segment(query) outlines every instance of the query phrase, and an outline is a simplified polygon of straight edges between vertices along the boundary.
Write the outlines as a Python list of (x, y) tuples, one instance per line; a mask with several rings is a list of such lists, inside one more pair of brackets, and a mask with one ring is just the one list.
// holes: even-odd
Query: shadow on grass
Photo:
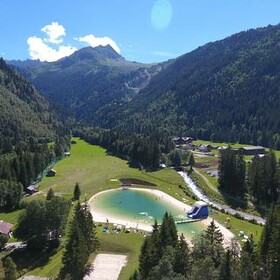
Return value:
[(25, 249), (23, 250), (16, 250), (14, 251), (10, 254), (9, 255), (17, 266), (17, 270), (21, 272), (25, 273), (36, 268), (45, 266), (49, 261), (51, 256), (52, 256), (57, 253), (57, 249), (50, 249), (46, 251), (42, 252), (40, 251), (36, 251)]
[(259, 203), (255, 202), (254, 204), (257, 212), (260, 213), (260, 214), (263, 218), (267, 216), (266, 215), (268, 210), (269, 209), (265, 207)]
[(220, 192), (227, 205), (231, 206), (234, 209), (240, 208), (241, 209), (246, 210), (248, 206), (248, 201), (245, 195), (241, 196), (235, 196), (224, 191), (220, 189), (219, 190)]

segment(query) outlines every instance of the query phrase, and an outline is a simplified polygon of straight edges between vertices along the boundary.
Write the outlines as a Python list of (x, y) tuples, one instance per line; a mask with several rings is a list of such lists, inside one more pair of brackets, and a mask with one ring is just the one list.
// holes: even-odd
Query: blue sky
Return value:
[(128, 60), (143, 62), (158, 62), (173, 58), (190, 51), (208, 42), (221, 39), (238, 32), (252, 28), (260, 27), (280, 23), (280, 0), (102, 0), (2, 0), (1, 6), (0, 29), (0, 55), (7, 59), (25, 59), (29, 58), (52, 61), (71, 53), (76, 50), (89, 45), (95, 46), (109, 43)]

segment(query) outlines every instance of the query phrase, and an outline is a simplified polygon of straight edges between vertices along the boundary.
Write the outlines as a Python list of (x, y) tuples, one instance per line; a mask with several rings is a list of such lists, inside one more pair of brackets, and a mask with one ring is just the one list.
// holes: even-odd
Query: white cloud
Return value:
[(111, 39), (111, 38), (104, 36), (106, 37), (95, 37), (95, 35), (91, 34), (81, 37), (77, 38), (74, 39), (80, 42), (84, 42), (88, 44), (93, 47), (110, 45), (117, 53), (120, 53), (120, 49), (116, 43), (116, 42)]
[[(45, 25), (41, 30), (48, 36), (45, 38), (41, 38), (34, 36), (29, 37), (27, 40), (29, 47), (29, 54), (32, 59), (38, 59), (41, 61), (49, 61), (47, 62), (55, 61), (63, 57), (68, 56), (75, 52), (77, 48), (67, 45), (60, 45), (64, 42), (62, 37), (66, 35), (65, 30), (63, 26), (56, 22), (53, 22), (49, 25)], [(50, 43), (59, 45), (56, 48), (50, 47), (49, 44)]]
[[(46, 61), (50, 62), (55, 61), (63, 57), (68, 56), (77, 51), (76, 47), (69, 45), (62, 45), (64, 38), (66, 34), (65, 29), (62, 25), (57, 22), (52, 22), (52, 23), (43, 27), (41, 31), (45, 33), (45, 37), (41, 38), (36, 36), (32, 36), (27, 39), (27, 43), (29, 47), (29, 54), (32, 59), (38, 59), (41, 61)], [(90, 34), (85, 36), (73, 39), (77, 41), (86, 43), (93, 47), (110, 45), (116, 52), (120, 53), (120, 49), (114, 40), (108, 37), (96, 37), (92, 34)], [(54, 47), (50, 44), (55, 44), (56, 46)]]
[(47, 34), (48, 38), (44, 39), (47, 42), (55, 44), (61, 44), (63, 41), (62, 36), (65, 36), (65, 28), (57, 22), (53, 22), (49, 25), (44, 26), (41, 30), (42, 31)]
[(55, 61), (63, 57), (68, 56), (75, 52), (77, 48), (70, 46), (65, 46), (61, 45), (56, 49), (52, 48), (46, 44), (45, 40), (41, 38), (35, 37), (37, 36), (33, 36), (28, 38), (27, 42), (29, 46), (29, 54), (32, 60), (33, 59), (38, 59), (41, 61), (49, 61), (47, 62)]

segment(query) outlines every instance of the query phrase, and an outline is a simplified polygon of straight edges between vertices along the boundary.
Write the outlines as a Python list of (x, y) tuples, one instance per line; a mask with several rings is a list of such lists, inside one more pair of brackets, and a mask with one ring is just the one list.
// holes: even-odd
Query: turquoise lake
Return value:
[[(129, 189), (130, 190), (118, 189), (116, 190), (110, 191), (99, 194), (96, 198), (91, 201), (92, 206), (97, 212), (100, 211), (106, 215), (128, 220), (152, 225), (157, 218), (158, 223), (160, 223), (165, 212), (171, 213), (176, 221), (186, 218), (186, 213), (180, 210), (173, 205), (161, 200), (161, 198), (153, 194), (142, 191)], [(179, 233), (183, 233), (190, 240), (195, 234), (199, 233), (207, 227), (199, 221), (197, 222), (178, 224), (177, 226)]]

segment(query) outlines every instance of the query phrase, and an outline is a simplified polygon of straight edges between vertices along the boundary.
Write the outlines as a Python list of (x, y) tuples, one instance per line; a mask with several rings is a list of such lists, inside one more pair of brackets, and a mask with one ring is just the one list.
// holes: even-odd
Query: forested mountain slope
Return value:
[(81, 49), (68, 57), (63, 58), (55, 62), (32, 63), (29, 61), (22, 62), (18, 61), (10, 61), (9, 63), (17, 67), (40, 91), (50, 102), (68, 108), (70, 112), (74, 113), (78, 120), (86, 120), (92, 123), (101, 112), (105, 113), (132, 99), (138, 92), (148, 84), (152, 76), (161, 71), (163, 65), (149, 65), (132, 62), (126, 60), (108, 45), (104, 47), (100, 46), (95, 48), (89, 47)]
[(217, 141), (227, 141), (247, 143), (256, 143), (280, 148), (280, 42), (280, 25), (251, 30), (234, 35), (223, 40), (208, 44), (178, 58), (165, 69), (153, 78), (147, 87), (140, 92), (131, 102), (119, 108), (118, 112), (101, 116), (99, 121), (103, 125), (109, 123), (113, 126), (117, 124), (122, 129), (140, 132), (150, 132), (157, 128), (162, 131), (166, 130), (171, 131), (175, 134), (184, 134), (203, 139), (209, 139)]
[(54, 137), (56, 128), (59, 124), (59, 122), (49, 105), (40, 94), (38, 94), (33, 85), (6, 64), (3, 59), (0, 59), (0, 137), (7, 137), (15, 139), (21, 139), (33, 136), (39, 138), (46, 138), (50, 139)]
[(13, 62), (18, 67), (23, 67), (24, 74), (35, 84), (52, 103), (68, 108), (74, 113), (78, 121), (85, 121), (92, 125), (108, 128), (116, 127), (121, 131), (150, 134), (156, 129), (174, 134), (186, 134), (194, 137), (216, 141), (224, 141), (260, 144), (280, 149), (280, 88), (280, 25), (246, 31), (234, 35), (223, 40), (208, 44), (167, 63), (150, 65), (146, 65), (127, 61), (113, 50), (111, 46), (81, 49), (70, 56), (53, 63), (27, 63)]

